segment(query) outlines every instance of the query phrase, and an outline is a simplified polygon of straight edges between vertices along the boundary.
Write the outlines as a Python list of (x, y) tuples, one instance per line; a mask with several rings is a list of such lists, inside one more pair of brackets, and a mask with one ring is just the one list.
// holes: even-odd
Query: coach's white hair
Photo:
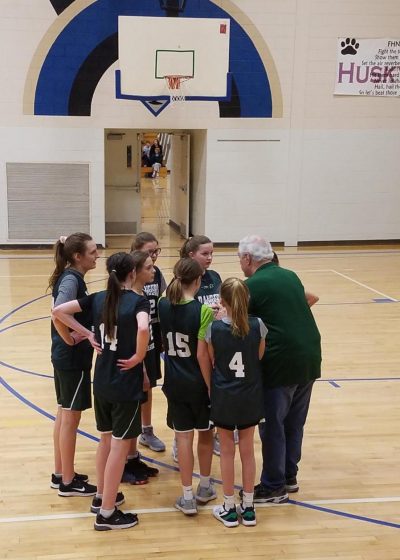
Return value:
[(260, 261), (265, 260), (269, 261), (273, 259), (273, 250), (271, 246), (270, 242), (261, 237), (257, 235), (250, 235), (240, 240), (239, 245), (238, 251), (240, 255), (249, 254), (256, 261)]

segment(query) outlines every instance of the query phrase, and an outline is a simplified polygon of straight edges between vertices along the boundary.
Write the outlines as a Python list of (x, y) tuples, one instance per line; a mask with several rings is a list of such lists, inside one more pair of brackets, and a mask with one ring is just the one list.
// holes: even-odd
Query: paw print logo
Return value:
[(342, 46), (341, 54), (346, 55), (354, 55), (356, 54), (359, 47), (359, 43), (357, 42), (355, 38), (349, 39), (351, 38), (346, 38), (346, 40), (341, 42), (341, 48)]

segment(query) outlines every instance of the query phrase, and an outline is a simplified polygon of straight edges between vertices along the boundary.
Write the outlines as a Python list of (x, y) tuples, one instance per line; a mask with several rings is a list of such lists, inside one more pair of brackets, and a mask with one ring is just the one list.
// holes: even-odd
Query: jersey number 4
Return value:
[(242, 352), (236, 352), (233, 356), (229, 364), (229, 368), (233, 371), (235, 372), (235, 377), (239, 378), (240, 377), (245, 377), (245, 370), (243, 362)]
[(168, 355), (171, 356), (186, 357), (190, 357), (191, 355), (190, 349), (188, 344), (189, 340), (189, 336), (178, 332), (167, 332), (168, 350)]

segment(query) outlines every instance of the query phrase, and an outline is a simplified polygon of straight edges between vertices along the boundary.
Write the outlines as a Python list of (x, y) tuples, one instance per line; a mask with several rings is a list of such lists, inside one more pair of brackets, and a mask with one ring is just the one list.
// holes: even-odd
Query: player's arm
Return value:
[(260, 329), (260, 333), (259, 354), (259, 359), (260, 361), (263, 357), (265, 352), (266, 344), (266, 338), (268, 331), (268, 329), (260, 318), (258, 318)]
[(149, 339), (149, 313), (145, 311), (139, 311), (136, 316), (137, 322), (136, 349), (135, 354), (128, 359), (119, 359), (117, 362), (117, 366), (123, 371), (131, 369), (143, 361), (146, 355)]
[[(52, 320), (59, 334), (66, 344), (73, 345), (81, 341), (76, 337), (76, 333), (89, 340), (91, 344), (96, 350), (100, 350), (100, 346), (96, 341), (93, 333), (82, 325), (74, 318), (74, 314), (82, 311), (81, 303), (77, 300), (72, 300), (57, 306), (52, 309)], [(73, 333), (69, 331), (68, 327), (74, 331)]]
[(208, 344), (203, 340), (198, 339), (197, 355), (197, 359), (205, 382), (209, 391), (210, 391), (211, 371), (212, 369), (211, 362), (208, 350)]
[(319, 301), (319, 297), (316, 295), (309, 292), (305, 291), (305, 295), (308, 306), (311, 307), (316, 303)]
[(210, 307), (202, 304), (201, 313), (201, 322), (198, 335), (197, 358), (203, 377), (209, 391), (210, 391), (210, 386), (212, 365), (208, 350), (208, 346), (205, 339), (208, 326), (213, 322), (213, 313)]

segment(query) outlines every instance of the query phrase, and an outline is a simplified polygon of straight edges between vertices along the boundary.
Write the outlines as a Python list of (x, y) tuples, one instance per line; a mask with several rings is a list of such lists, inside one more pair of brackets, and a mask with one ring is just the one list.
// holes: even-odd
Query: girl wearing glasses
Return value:
[[(152, 233), (148, 232), (141, 232), (136, 235), (131, 247), (131, 251), (141, 251), (147, 253), (151, 258), (153, 264), (154, 278), (146, 282), (142, 288), (150, 303), (150, 310), (151, 326), (153, 334), (155, 351), (154, 372), (148, 372), (152, 387), (156, 385), (156, 381), (161, 378), (161, 368), (160, 357), (162, 350), (161, 334), (158, 316), (158, 300), (166, 289), (166, 282), (160, 269), (155, 264), (161, 251), (158, 245), (158, 241)], [(157, 452), (165, 451), (165, 444), (154, 433), (152, 423), (152, 392), (150, 388), (148, 392), (148, 399), (146, 403), (142, 405), (142, 433), (139, 439), (139, 443)]]

